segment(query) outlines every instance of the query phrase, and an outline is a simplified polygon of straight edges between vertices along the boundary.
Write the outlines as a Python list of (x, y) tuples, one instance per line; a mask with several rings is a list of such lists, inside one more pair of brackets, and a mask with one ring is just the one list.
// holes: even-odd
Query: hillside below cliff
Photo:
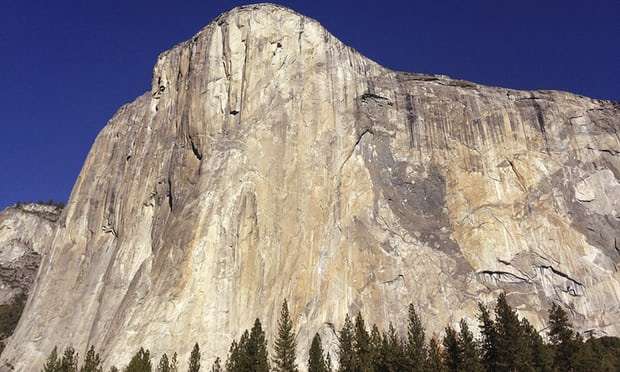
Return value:
[(192, 38), (161, 54), (154, 68), (151, 90), (120, 109), (97, 136), (43, 257), (34, 288), (18, 326), (0, 359), (18, 371), (38, 370), (51, 349), (71, 341), (81, 354), (92, 344), (102, 351), (106, 366), (124, 364), (140, 346), (148, 346), (155, 356), (174, 350), (186, 361), (194, 342), (200, 342), (206, 362), (226, 355), (230, 343), (259, 316), (268, 330), (274, 330), (281, 301), (287, 299), (298, 333), (300, 355), (306, 355), (313, 333), (319, 332), (328, 351), (338, 347), (334, 329), (341, 326), (346, 314), (361, 312), (370, 324), (405, 324), (402, 304), (412, 302), (419, 307), (431, 335), (464, 318), (474, 324), (478, 302), (491, 302), (504, 291), (510, 304), (539, 330), (546, 326), (546, 309), (554, 302), (564, 307), (581, 333), (620, 336), (620, 104), (556, 91), (522, 91), (486, 86), (441, 76), (390, 71), (343, 44), (314, 20), (277, 5), (261, 4), (236, 8), (218, 17)]
[(0, 353), (2, 353), (6, 340), (12, 333), (22, 312), (27, 297), (34, 283), (39, 266), (41, 257), (49, 246), (62, 208), (56, 205), (47, 205), (39, 203), (16, 204), (0, 212)]

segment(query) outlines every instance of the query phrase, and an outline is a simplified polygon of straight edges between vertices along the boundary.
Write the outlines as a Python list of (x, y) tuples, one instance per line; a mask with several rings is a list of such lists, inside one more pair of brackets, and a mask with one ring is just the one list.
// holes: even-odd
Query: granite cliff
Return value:
[(258, 316), (273, 330), (281, 301), (286, 297), (299, 330), (299, 351), (305, 353), (312, 335), (319, 330), (328, 349), (336, 346), (334, 327), (340, 327), (346, 313), (362, 312), (369, 323), (403, 320), (407, 302), (417, 304), (431, 333), (463, 317), (474, 322), (477, 301), (492, 301), (501, 290), (507, 293), (509, 302), (541, 330), (545, 325), (547, 307), (553, 302), (562, 303), (581, 332), (620, 336), (620, 104), (556, 91), (521, 91), (485, 86), (438, 75), (424, 75), (388, 70), (341, 43), (317, 22), (280, 6), (262, 4), (237, 8), (223, 14), (189, 40), (161, 54), (155, 66), (151, 90), (119, 110), (97, 137), (42, 261), (36, 283), (20, 323), (1, 358), (2, 364), (23, 372), (38, 369), (51, 347), (72, 342), (82, 354), (89, 343), (101, 349), (107, 365), (125, 363), (140, 345), (148, 346), (155, 356), (175, 349), (185, 361), (194, 342), (202, 344), (204, 361), (226, 356), (229, 343)]

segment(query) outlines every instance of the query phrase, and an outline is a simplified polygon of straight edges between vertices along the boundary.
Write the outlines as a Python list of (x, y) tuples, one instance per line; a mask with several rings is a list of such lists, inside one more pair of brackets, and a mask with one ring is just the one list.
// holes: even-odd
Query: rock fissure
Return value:
[(387, 285), (393, 284), (399, 281), (404, 281), (404, 276), (403, 274), (399, 274), (394, 278), (390, 280), (383, 281), (382, 284), (389, 284)]
[(510, 168), (514, 174), (522, 190), (527, 192), (527, 188), (523, 177), (519, 172), (516, 167), (512, 160), (508, 159), (506, 159), (506, 160), (510, 166)]
[(363, 139), (365, 135), (369, 134), (373, 134), (372, 130), (369, 128), (367, 128), (363, 130), (361, 134), (357, 136), (357, 139), (352, 148), (348, 153), (345, 159), (342, 163), (340, 167), (340, 173), (342, 173), (342, 170), (346, 164), (353, 155)]
[(612, 156), (616, 156), (620, 155), (620, 150), (609, 149), (605, 148), (605, 149), (594, 148), (590, 146), (586, 146), (586, 149), (590, 150), (595, 151), (606, 153)]
[(549, 265), (538, 265), (538, 268), (551, 270), (552, 273), (556, 275), (560, 276), (581, 287), (585, 287), (584, 284), (575, 279), (571, 277), (567, 274), (556, 269), (553, 266)]
[(195, 143), (192, 137), (190, 135), (189, 139), (192, 151), (197, 160), (201, 161), (203, 156), (202, 155), (202, 154)]
[(531, 282), (528, 278), (522, 277), (506, 271), (496, 270), (483, 270), (478, 272), (478, 275), (487, 275), (493, 278), (498, 281), (511, 284), (518, 283), (526, 283), (531, 284)]

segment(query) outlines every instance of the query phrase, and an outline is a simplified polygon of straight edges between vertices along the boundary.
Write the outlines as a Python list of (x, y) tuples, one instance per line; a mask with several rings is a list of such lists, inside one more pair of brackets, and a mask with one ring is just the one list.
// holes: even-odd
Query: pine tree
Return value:
[(461, 359), (459, 343), (457, 332), (451, 327), (449, 325), (445, 330), (445, 335), (443, 339), (444, 355), (444, 364), (448, 372), (456, 372), (460, 370), (461, 363)]
[(200, 349), (198, 343), (195, 343), (195, 344), (190, 355), (188, 372), (198, 372), (200, 369), (200, 362), (201, 356)]
[(332, 372), (332, 365), (331, 356), (329, 352), (327, 352), (326, 355), (326, 360), (327, 372)]
[(373, 325), (370, 335), (370, 344), (372, 364), (372, 368), (376, 371), (382, 371), (387, 369), (385, 361), (385, 356), (383, 352), (383, 347), (382, 336), (380, 331), (376, 324)]
[(532, 325), (524, 318), (521, 322), (531, 355), (530, 356), (530, 369), (539, 372), (551, 372), (553, 361), (548, 349), (540, 335)]
[(459, 364), (459, 369), (463, 371), (474, 372), (482, 372), (484, 369), (480, 359), (480, 355), (477, 343), (467, 324), (464, 320), (460, 320), (460, 329), (458, 341), (460, 365)]
[(591, 345), (593, 350), (600, 360), (601, 370), (606, 371), (612, 371), (617, 370), (620, 365), (620, 338), (616, 337), (603, 336), (599, 338), (590, 338), (586, 343)]
[(437, 340), (433, 337), (429, 342), (426, 364), (426, 371), (443, 372), (446, 370), (442, 359), (442, 353)]
[(620, 371), (620, 338), (604, 336), (605, 337), (595, 338), (593, 337), (584, 342), (579, 344), (579, 349), (575, 357), (575, 371), (580, 372), (600, 371), (611, 372), (615, 372)]
[(172, 357), (170, 361), (170, 372), (178, 372), (178, 356), (176, 352), (174, 352)]
[[(577, 372), (604, 371), (602, 363), (602, 358), (593, 350), (592, 343), (583, 343), (580, 336), (578, 336), (578, 347), (574, 356), (573, 368)], [(618, 365), (616, 370), (620, 370), (620, 365)]]
[(554, 361), (554, 367), (559, 370), (564, 371), (569, 371), (573, 369), (574, 365), (574, 359), (578, 345), (575, 338), (575, 334), (569, 321), (566, 312), (559, 306), (554, 303), (549, 312), (549, 336), (551, 344), (553, 345), (555, 350)]
[(240, 351), (236, 340), (233, 340), (229, 349), (229, 351), (227, 359), (225, 365), (225, 369), (227, 372), (231, 372), (238, 371), (239, 369), (239, 357)]
[(152, 367), (150, 359), (150, 351), (141, 347), (139, 351), (133, 356), (128, 365), (124, 370), (124, 372), (152, 372)]
[(55, 345), (54, 347), (50, 353), (43, 368), (42, 372), (58, 372), (60, 368), (60, 361), (58, 357), (58, 353), (57, 348)]
[(78, 354), (72, 346), (66, 347), (59, 365), (59, 372), (78, 372)]
[(495, 309), (497, 336), (497, 342), (496, 346), (497, 356), (497, 364), (498, 370), (517, 371), (526, 370), (530, 353), (521, 327), (521, 323), (515, 311), (511, 308), (507, 302), (505, 294), (501, 293), (498, 297)]
[(254, 372), (269, 372), (270, 368), (269, 366), (267, 346), (267, 341), (259, 319), (256, 319), (254, 325), (251, 330), (248, 345), (247, 354), (250, 358), (251, 363)]
[(424, 366), (426, 358), (425, 332), (421, 321), (417, 313), (413, 304), (410, 304), (408, 310), (408, 325), (407, 338), (405, 346), (410, 371), (424, 371)]
[(230, 346), (228, 358), (226, 362), (226, 370), (229, 372), (239, 372), (252, 371), (253, 363), (251, 359), (249, 348), (250, 348), (250, 334), (246, 329), (240, 338), (239, 343), (234, 339)]
[(361, 312), (358, 312), (355, 321), (353, 339), (354, 363), (356, 371), (368, 371), (372, 370), (372, 358), (370, 341), (370, 337), (365, 326), (365, 323)]
[(328, 370), (326, 361), (324, 355), (323, 351), (320, 337), (317, 332), (313, 338), (309, 352), (308, 365), (308, 372), (327, 372)]
[(339, 359), (339, 372), (354, 372), (355, 364), (354, 359), (353, 340), (354, 334), (353, 325), (350, 318), (348, 314), (347, 314), (342, 328), (339, 335), (339, 351), (338, 355)]
[(166, 353), (165, 353), (161, 356), (157, 369), (158, 372), (171, 372), (170, 369), (170, 363), (168, 357)]
[(497, 371), (497, 332), (496, 325), (492, 318), (488, 309), (484, 304), (480, 303), (478, 305), (480, 312), (478, 316), (481, 339), (481, 359), (487, 371)]
[(391, 321), (388, 326), (387, 334), (384, 334), (383, 339), (383, 357), (385, 361), (385, 366), (388, 371), (399, 371), (406, 370), (407, 362), (405, 355), (404, 346)]
[(87, 352), (82, 367), (80, 368), (80, 372), (102, 372), (103, 368), (101, 364), (101, 360), (99, 354), (95, 350), (94, 345), (92, 345)]
[(211, 372), (223, 372), (223, 370), (221, 366), (221, 361), (219, 357), (217, 357), (214, 362), (211, 369)]
[(278, 322), (278, 331), (274, 349), (275, 353), (275, 357), (273, 361), (275, 365), (275, 371), (280, 372), (297, 372), (296, 357), (296, 346), (295, 335), (293, 329), (293, 324), (290, 318), (287, 302), (288, 301), (284, 300), (281, 310), (280, 318)]
[(384, 371), (395, 371), (395, 367), (397, 363), (398, 358), (394, 355), (394, 351), (390, 342), (390, 331), (396, 332), (394, 329), (392, 324), (390, 323), (387, 331), (383, 331), (381, 339), (381, 345), (379, 349), (379, 357), (376, 362), (376, 366), (377, 370)]

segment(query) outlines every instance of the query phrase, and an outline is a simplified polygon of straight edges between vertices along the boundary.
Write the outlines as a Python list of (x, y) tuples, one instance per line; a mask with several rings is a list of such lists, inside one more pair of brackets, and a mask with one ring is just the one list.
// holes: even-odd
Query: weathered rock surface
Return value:
[(2, 359), (20, 371), (37, 369), (51, 348), (71, 341), (81, 352), (90, 343), (101, 348), (107, 364), (124, 364), (139, 345), (150, 347), (155, 356), (175, 349), (185, 361), (195, 340), (201, 344), (206, 360), (225, 355), (231, 340), (260, 316), (269, 330), (274, 329), (281, 300), (287, 298), (299, 329), (300, 352), (305, 353), (312, 335), (319, 330), (328, 344), (334, 346), (333, 326), (340, 327), (346, 313), (361, 310), (369, 322), (401, 321), (409, 301), (419, 306), (429, 330), (439, 332), (446, 324), (464, 317), (473, 321), (477, 301), (492, 301), (500, 291), (507, 291), (509, 302), (539, 328), (544, 327), (547, 306), (554, 301), (564, 304), (579, 329), (620, 336), (620, 220), (618, 204), (620, 197), (620, 105), (552, 90), (529, 92), (483, 86), (450, 78), (390, 71), (339, 42), (315, 21), (273, 4), (237, 8), (219, 17), (190, 40), (162, 54), (154, 68), (152, 90), (120, 109), (100, 133), (79, 176), (49, 252), (45, 254), (34, 292)]
[(55, 206), (30, 203), (32, 204), (22, 204), (10, 207), (0, 213), (0, 304), (8, 303), (17, 295), (23, 293), (27, 295), (35, 279), (41, 256), (50, 245), (61, 209)]
[[(11, 305), (21, 301), (20, 297), (28, 295), (34, 282), (42, 255), (50, 245), (61, 209), (55, 206), (30, 203), (32, 204), (20, 204), (6, 209), (0, 213), (0, 305)], [(8, 335), (0, 334), (0, 344), (4, 344), (5, 340)]]

